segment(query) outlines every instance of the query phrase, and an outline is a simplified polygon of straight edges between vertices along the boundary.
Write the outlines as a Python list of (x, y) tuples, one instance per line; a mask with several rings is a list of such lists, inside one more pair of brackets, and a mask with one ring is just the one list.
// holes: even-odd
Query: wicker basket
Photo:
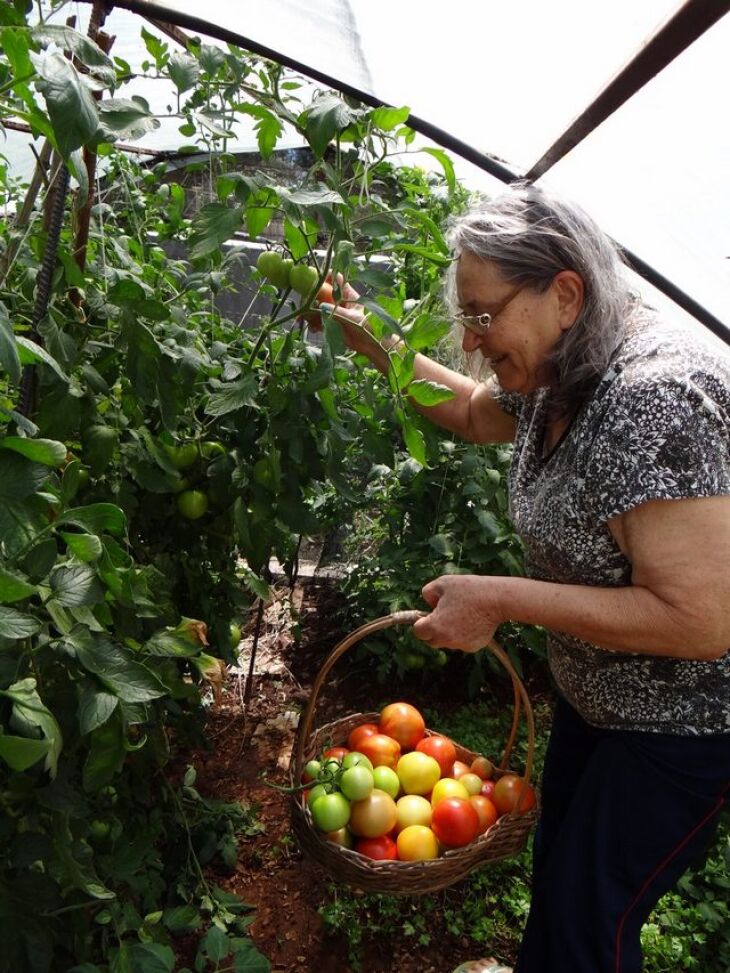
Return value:
[[(415, 895), (442, 889), (461, 881), (476, 867), (515, 855), (523, 849), (538, 816), (539, 800), (534, 808), (522, 814), (506, 813), (485, 833), (466, 846), (448, 851), (436, 859), (416, 862), (376, 861), (354, 852), (326, 839), (313, 825), (311, 814), (300, 792), (292, 795), (293, 828), (302, 849), (330, 872), (334, 880), (362, 890), (397, 895)], [(418, 611), (403, 611), (377, 619), (359, 628), (339, 643), (325, 661), (316, 679), (307, 705), (300, 719), (291, 772), (292, 785), (299, 785), (304, 765), (326, 746), (345, 742), (351, 730), (363, 722), (378, 722), (378, 713), (355, 714), (328, 724), (312, 733), (313, 718), (319, 692), (332, 666), (351, 647), (374, 632), (399, 624), (412, 624), (426, 613)], [(512, 772), (507, 765), (517, 731), (522, 702), (527, 725), (528, 747), (524, 776), (526, 784), (531, 780), (535, 742), (534, 718), (527, 693), (504, 651), (492, 641), (487, 647), (502, 663), (511, 677), (514, 690), (514, 711), (511, 732), (498, 768), (494, 773), (495, 779)], [(477, 754), (454, 742), (458, 759), (470, 763)]]

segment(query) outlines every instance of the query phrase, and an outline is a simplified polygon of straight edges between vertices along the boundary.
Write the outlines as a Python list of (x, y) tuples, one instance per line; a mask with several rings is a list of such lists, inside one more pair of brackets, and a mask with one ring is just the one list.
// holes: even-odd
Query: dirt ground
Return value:
[[(299, 606), (301, 639), (294, 641), (284, 601), (266, 609), (250, 699), (243, 709), (253, 632), (245, 632), (240, 669), (230, 669), (220, 701), (212, 707), (208, 728), (211, 750), (186, 755), (198, 772), (196, 786), (204, 796), (256, 805), (266, 833), (252, 839), (240, 839), (238, 861), (234, 873), (212, 872), (216, 882), (257, 908), (249, 933), (276, 973), (351, 973), (344, 942), (327, 935), (317, 909), (330, 898), (326, 889), (331, 877), (318, 865), (302, 855), (291, 834), (289, 797), (267, 786), (267, 782), (288, 785), (288, 769), (299, 711), (309, 698), (311, 685), (326, 656), (345, 634), (341, 627), (340, 602), (331, 581), (310, 579), (296, 587), (293, 600)], [(418, 953), (412, 939), (368, 945), (363, 958), (362, 973), (449, 973), (462, 961), (476, 958), (466, 940), (440, 938)], [(351, 713), (368, 711), (387, 690), (349, 673), (346, 662), (337, 663), (320, 695), (315, 724), (320, 726)], [(448, 696), (445, 682), (422, 680), (410, 700), (428, 706), (424, 691), (442, 707)]]

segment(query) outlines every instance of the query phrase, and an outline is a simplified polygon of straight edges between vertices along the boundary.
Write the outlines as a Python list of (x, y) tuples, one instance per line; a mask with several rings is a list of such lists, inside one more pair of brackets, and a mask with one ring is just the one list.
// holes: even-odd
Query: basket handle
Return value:
[[(315, 709), (320, 690), (332, 667), (348, 649), (373, 633), (400, 624), (410, 625), (430, 613), (418, 610), (406, 610), (381, 617), (363, 625), (341, 640), (324, 662), (314, 682), (310, 697), (300, 719), (297, 734), (294, 769), (295, 781), (300, 781), (303, 769), (304, 751), (311, 732)], [(528, 747), (526, 759), (523, 790), (529, 785), (533, 769), (535, 746), (535, 732), (534, 715), (528, 695), (512, 664), (504, 650), (493, 639), (485, 646), (501, 663), (511, 677), (515, 694), (514, 715), (509, 738), (500, 765), (501, 769), (505, 768), (516, 736), (519, 714), (520, 700), (524, 708), (528, 737)]]

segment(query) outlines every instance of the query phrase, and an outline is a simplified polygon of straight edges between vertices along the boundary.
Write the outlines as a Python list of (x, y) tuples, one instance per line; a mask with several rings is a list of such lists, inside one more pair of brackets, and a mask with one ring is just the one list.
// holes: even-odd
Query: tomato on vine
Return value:
[(177, 506), (180, 513), (186, 518), (192, 520), (197, 520), (207, 512), (209, 505), (208, 495), (204, 491), (196, 490), (187, 490), (177, 495)]

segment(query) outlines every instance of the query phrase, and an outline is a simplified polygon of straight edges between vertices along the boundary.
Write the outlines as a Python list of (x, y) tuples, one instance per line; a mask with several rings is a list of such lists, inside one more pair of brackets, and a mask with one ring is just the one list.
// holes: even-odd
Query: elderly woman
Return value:
[[(473, 652), (483, 646), (501, 623), (510, 620), (543, 626), (549, 633), (549, 662), (559, 693), (542, 782), (542, 814), (534, 845), (532, 903), (516, 967), (521, 973), (637, 973), (641, 967), (640, 930), (653, 906), (710, 843), (730, 784), (730, 357), (719, 343), (691, 330), (672, 330), (631, 296), (615, 246), (580, 208), (531, 186), (520, 186), (457, 220), (450, 235), (455, 257), (447, 290), (466, 354), (482, 359), (491, 375), (478, 383), (419, 354), (415, 374), (451, 387), (456, 397), (435, 407), (416, 407), (437, 424), (472, 442), (514, 442), (509, 482), (511, 516), (524, 545), (528, 578), (458, 575), (438, 577), (422, 589), (431, 614), (417, 622), (413, 631), (429, 645)], [(348, 303), (335, 311), (349, 345), (386, 371), (388, 354), (369, 334), (355, 291), (348, 289)], [(485, 960), (462, 969), (505, 969)]]

